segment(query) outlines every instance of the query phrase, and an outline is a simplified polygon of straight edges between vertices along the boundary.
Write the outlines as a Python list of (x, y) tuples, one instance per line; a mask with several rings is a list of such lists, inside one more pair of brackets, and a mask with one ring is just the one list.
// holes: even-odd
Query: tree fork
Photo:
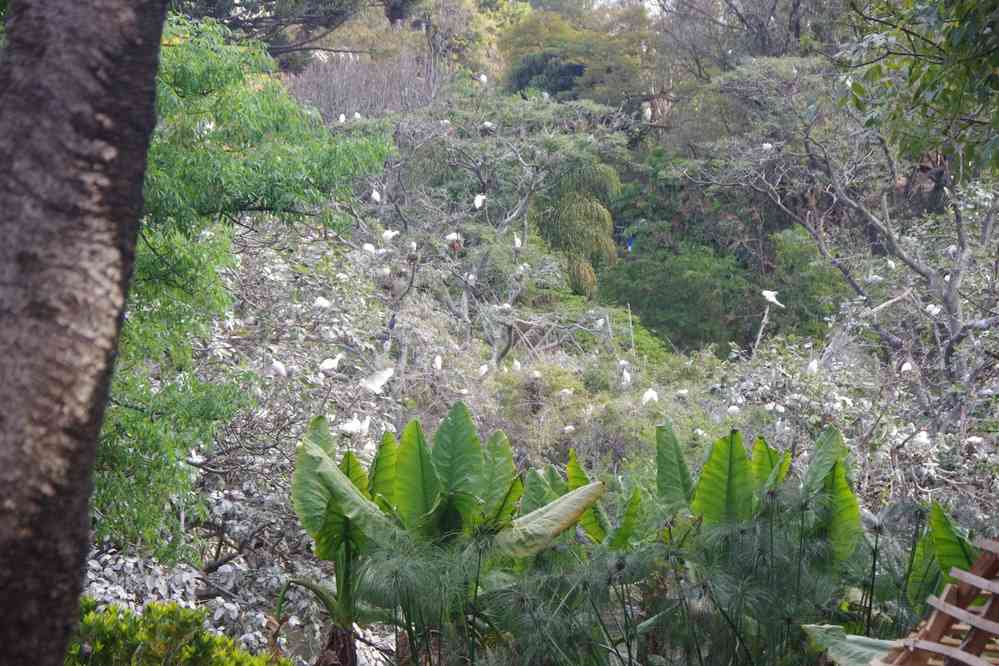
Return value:
[(76, 621), (90, 531), (88, 508), (94, 459), (133, 264), (148, 146), (155, 123), (155, 77), (167, 0), (12, 0), (7, 13), (8, 45), (0, 58), (0, 306), (0, 514), (0, 664), (62, 665), (70, 631)]

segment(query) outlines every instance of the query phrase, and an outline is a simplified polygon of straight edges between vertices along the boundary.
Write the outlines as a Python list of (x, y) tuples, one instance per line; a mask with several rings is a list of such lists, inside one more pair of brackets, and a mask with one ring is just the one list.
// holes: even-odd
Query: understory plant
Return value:
[(345, 664), (356, 663), (352, 625), (376, 621), (396, 627), (398, 652), (416, 663), (443, 663), (445, 650), (460, 653), (474, 662), (477, 645), (496, 632), (476, 603), (481, 590), (516, 567), (517, 561), (540, 552), (575, 523), (604, 492), (606, 486), (598, 480), (536, 505), (520, 502), (525, 487), (515, 470), (511, 446), (503, 433), (495, 433), (482, 445), (467, 407), (458, 402), (441, 423), (429, 445), (418, 421), (409, 422), (398, 439), (386, 433), (368, 470), (352, 450), (344, 451), (337, 462), (336, 444), (323, 417), (314, 420), (298, 448), (292, 493), (295, 509), (306, 530), (316, 540), (316, 556), (334, 562), (336, 577), (335, 590), (315, 581), (294, 581), (318, 594), (335, 624), (328, 648)]
[(863, 515), (849, 476), (848, 449), (836, 428), (823, 430), (808, 451), (808, 466), (794, 466), (791, 452), (779, 451), (758, 436), (747, 449), (740, 431), (715, 440), (698, 475), (692, 475), (670, 424), (656, 428), (656, 484), (648, 489), (633, 479), (606, 479), (616, 501), (601, 503), (606, 483), (592, 480), (573, 449), (566, 464), (517, 472), (509, 442), (500, 432), (480, 443), (470, 413), (461, 402), (452, 409), (428, 443), (418, 422), (407, 424), (399, 440), (386, 434), (368, 469), (351, 450), (338, 451), (324, 419), (316, 419), (299, 448), (293, 493), (300, 520), (316, 541), (316, 555), (335, 562), (335, 590), (315, 581), (293, 581), (318, 593), (336, 626), (330, 642), (345, 664), (354, 662), (352, 625), (376, 622), (395, 628), (398, 663), (643, 664), (806, 664), (815, 661), (802, 624), (841, 624), (850, 632), (880, 638), (904, 634), (917, 618), (919, 601), (942, 584), (942, 571), (968, 564), (974, 553), (938, 505), (931, 509), (926, 529), (900, 540)]

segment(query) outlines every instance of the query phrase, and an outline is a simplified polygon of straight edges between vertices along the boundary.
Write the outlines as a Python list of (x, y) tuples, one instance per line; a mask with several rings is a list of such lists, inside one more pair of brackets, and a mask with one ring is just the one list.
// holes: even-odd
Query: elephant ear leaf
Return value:
[(773, 489), (784, 481), (789, 470), (791, 461), (789, 451), (783, 454), (768, 445), (764, 438), (758, 437), (754, 442), (751, 463), (753, 476), (757, 491)]
[(392, 433), (386, 431), (371, 466), (368, 490), (370, 497), (384, 510), (391, 512), (395, 507), (396, 473), (398, 450), (398, 443)]
[(572, 491), (528, 514), (515, 519), (510, 526), (499, 531), (495, 537), (494, 546), (502, 554), (518, 557), (527, 557), (537, 553), (546, 548), (564, 531), (576, 523), (584, 512), (593, 505), (607, 491), (604, 482), (597, 481)]
[(732, 431), (729, 435), (716, 441), (713, 445), (707, 461), (702, 469), (691, 505), (693, 513), (702, 516), (706, 524), (719, 524), (737, 522), (748, 520), (752, 516), (753, 504), (753, 485), (750, 463), (745, 450), (741, 434), (737, 431)]
[[(597, 504), (583, 512), (579, 522), (587, 536), (595, 543), (602, 543), (606, 537), (608, 528), (606, 520), (600, 511)], [(590, 481), (585, 471), (579, 463), (574, 449), (569, 450), (569, 461), (567, 467), (567, 484), (570, 491), (586, 486)]]
[(633, 490), (618, 525), (611, 534), (609, 541), (609, 547), (613, 550), (620, 550), (626, 548), (637, 526), (641, 501), (641, 494), (637, 485)]
[(445, 521), (457, 529), (471, 525), (475, 516), (480, 512), (477, 499), (481, 481), (483, 459), (480, 441), (469, 410), (462, 402), (456, 402), (435, 432), (432, 454), (433, 463), (440, 483)]
[(686, 506), (690, 499), (692, 491), (692, 480), (677, 439), (669, 423), (657, 427), (656, 432), (657, 460), (657, 490), (659, 497), (673, 507), (679, 507)]
[(405, 527), (410, 530), (425, 533), (429, 533), (433, 531), (429, 523), (431, 515), (437, 507), (441, 496), (441, 488), (431, 455), (419, 423), (413, 420), (404, 428), (398, 450), (396, 469), (395, 499), (398, 512)]
[(548, 503), (557, 499), (560, 495), (552, 489), (545, 477), (537, 469), (530, 469), (525, 473), (523, 495), (520, 508), (520, 515), (525, 515), (532, 512)]
[[(295, 471), (292, 484), (293, 503), (297, 514), (307, 532), (315, 539), (317, 557), (332, 559), (341, 545), (349, 541), (360, 547), (366, 537), (374, 538), (390, 534), (394, 528), (378, 507), (365, 497), (363, 486), (359, 488), (351, 478), (335, 465), (321, 444), (328, 433), (328, 426), (323, 418), (312, 422), (303, 441), (297, 446)], [(363, 468), (347, 454), (341, 466), (353, 473), (359, 482), (363, 482)]]
[(822, 431), (816, 440), (811, 462), (805, 475), (804, 484), (805, 493), (809, 496), (813, 496), (821, 492), (826, 482), (827, 477), (831, 474), (836, 463), (843, 460), (847, 457), (848, 452), (841, 434), (837, 429), (830, 427)]
[(340, 469), (351, 481), (354, 485), (362, 494), (365, 498), (370, 499), (370, 495), (368, 491), (369, 482), (367, 473), (363, 466), (353, 452), (347, 451), (341, 460)]
[(952, 568), (962, 569), (966, 571), (970, 570), (977, 556), (975, 549), (957, 530), (941, 506), (934, 502), (931, 507), (929, 519), (929, 528), (932, 539), (934, 552), (940, 568), (945, 575), (949, 575)]
[(350, 537), (349, 529), (336, 501), (318, 473), (320, 462), (331, 459), (326, 449), (332, 450), (329, 427), (325, 418), (318, 417), (311, 421), (303, 440), (296, 449), (296, 462), (292, 482), (292, 498), (294, 508), (304, 528), (316, 543), (315, 550), (317, 557), (332, 561), (338, 546)]
[(802, 628), (817, 649), (825, 651), (829, 661), (837, 666), (867, 666), (875, 661), (879, 662), (887, 656), (888, 652), (898, 646), (897, 642), (846, 634), (843, 628), (835, 625), (802, 625)]
[(850, 557), (853, 553), (862, 534), (862, 527), (859, 502), (851, 487), (847, 478), (845, 461), (841, 460), (836, 462), (826, 479), (824, 500), (826, 504), (821, 513), (820, 523), (823, 531), (829, 540), (834, 560), (840, 562)]
[[(489, 519), (494, 518), (501, 519), (507, 505), (511, 489), (517, 477), (511, 446), (505, 434), (498, 431), (487, 440), (483, 450), (483, 462), (480, 494), (483, 501), (482, 515)], [(522, 495), (523, 484), (517, 484)], [(513, 500), (513, 507), (520, 495)], [(508, 520), (512, 512), (506, 516)]]

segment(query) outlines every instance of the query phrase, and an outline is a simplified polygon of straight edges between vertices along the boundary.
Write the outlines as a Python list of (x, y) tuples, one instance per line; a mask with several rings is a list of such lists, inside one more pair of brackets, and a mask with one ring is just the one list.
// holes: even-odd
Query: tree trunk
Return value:
[(8, 46), (0, 57), (0, 403), (0, 606), (0, 664), (62, 665), (68, 636), (76, 619), (89, 538), (88, 506), (94, 457), (133, 262), (148, 144), (155, 122), (155, 78), (166, 0), (12, 0), (7, 17)]

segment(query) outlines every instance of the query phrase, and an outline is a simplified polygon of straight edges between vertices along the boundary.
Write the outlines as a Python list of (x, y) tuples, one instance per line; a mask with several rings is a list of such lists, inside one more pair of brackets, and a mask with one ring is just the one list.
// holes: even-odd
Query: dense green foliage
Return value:
[(147, 605), (141, 615), (114, 605), (99, 609), (94, 600), (85, 597), (81, 601), (81, 621), (72, 637), (64, 666), (118, 666), (124, 664), (134, 666), (290, 666), (290, 660), (269, 656), (253, 656), (237, 648), (232, 639), (213, 633), (205, 627), (205, 612), (184, 608), (176, 604), (154, 602)]
[(993, 0), (915, 0), (907, 2), (868, 2), (859, 6), (860, 24), (866, 35), (845, 52), (852, 65), (860, 67), (849, 84), (851, 98), (869, 124), (882, 127), (913, 157), (918, 159), (931, 150), (938, 150), (955, 160), (961, 174), (971, 176), (982, 166), (994, 170), (999, 164), (999, 118), (996, 114), (996, 94), (998, 90), (999, 41), (994, 24), (998, 4)]

